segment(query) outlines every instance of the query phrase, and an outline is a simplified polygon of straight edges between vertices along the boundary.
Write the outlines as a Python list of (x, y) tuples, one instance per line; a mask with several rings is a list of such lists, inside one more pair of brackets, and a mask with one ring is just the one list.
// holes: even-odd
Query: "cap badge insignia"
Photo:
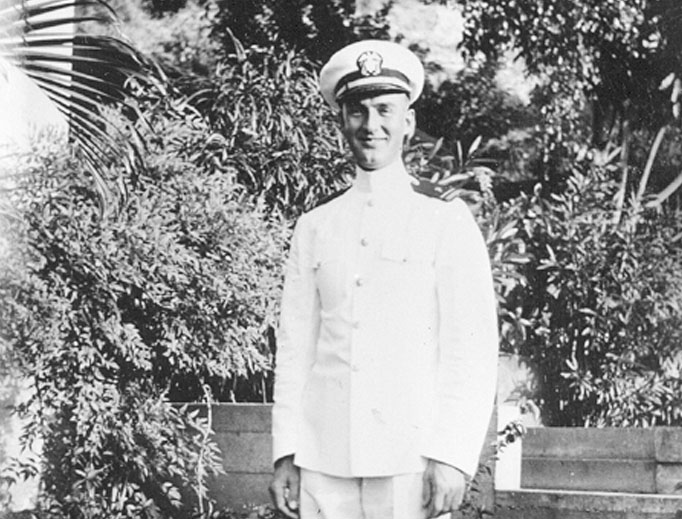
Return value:
[(382, 68), (383, 60), (382, 56), (378, 53), (370, 50), (362, 53), (357, 60), (357, 65), (362, 76), (375, 76), (380, 74)]

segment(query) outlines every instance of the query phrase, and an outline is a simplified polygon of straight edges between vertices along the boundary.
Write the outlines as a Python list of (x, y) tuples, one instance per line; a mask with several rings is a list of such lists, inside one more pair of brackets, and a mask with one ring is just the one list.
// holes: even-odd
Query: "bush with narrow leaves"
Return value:
[(264, 216), (260, 208), (244, 196), (230, 175), (197, 169), (179, 153), (150, 160), (150, 170), (142, 174), (118, 213), (100, 215), (96, 194), (89, 190), (80, 165), (62, 157), (31, 161), (25, 168), (24, 179), (15, 191), (12, 210), (3, 212), (3, 231), (12, 238), (0, 268), (0, 315), (4, 360), (13, 362), (31, 382), (31, 398), (17, 409), (28, 421), (25, 442), (43, 438), (43, 508), (63, 517), (182, 517), (209, 506), (205, 490), (207, 478), (220, 470), (221, 460), (205, 419), (169, 403), (170, 399), (201, 400), (215, 395), (229, 401), (238, 390), (264, 398), (267, 388), (258, 382), (271, 367), (272, 329), (281, 281), (281, 260), (289, 229), (283, 222)]
[(682, 249), (679, 238), (682, 226), (675, 214), (644, 212), (636, 204), (620, 214), (617, 202), (618, 185), (609, 169), (589, 163), (577, 163), (564, 193), (546, 198), (536, 196), (519, 199), (517, 205), (521, 234), (534, 259), (527, 270), (527, 284), (521, 295), (523, 315), (527, 320), (527, 339), (517, 348), (529, 357), (538, 368), (543, 419), (550, 425), (633, 426), (673, 425), (682, 424), (682, 402), (679, 398), (682, 332)]

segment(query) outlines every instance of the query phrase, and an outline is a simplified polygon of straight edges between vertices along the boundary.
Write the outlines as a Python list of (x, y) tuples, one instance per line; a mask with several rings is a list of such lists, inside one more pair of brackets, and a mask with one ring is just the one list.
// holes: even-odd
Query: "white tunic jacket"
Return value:
[(346, 477), (386, 476), (423, 470), (426, 457), (449, 463), (470, 475), (474, 473), (492, 409), (495, 387), (498, 342), (495, 299), (486, 247), (476, 223), (463, 201), (445, 202), (415, 193), (404, 167), (400, 163), (369, 173), (359, 169), (354, 185), (346, 193), (302, 216), (295, 227), (287, 265), (278, 336), (273, 414), (273, 459), (294, 453), (298, 466), (332, 475)]

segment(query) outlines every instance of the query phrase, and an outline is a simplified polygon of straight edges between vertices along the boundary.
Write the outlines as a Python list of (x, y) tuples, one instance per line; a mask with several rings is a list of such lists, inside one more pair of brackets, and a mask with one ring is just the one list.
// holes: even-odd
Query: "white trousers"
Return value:
[(422, 506), (423, 472), (388, 477), (350, 478), (335, 477), (301, 468), (300, 519), (425, 519), (427, 513)]

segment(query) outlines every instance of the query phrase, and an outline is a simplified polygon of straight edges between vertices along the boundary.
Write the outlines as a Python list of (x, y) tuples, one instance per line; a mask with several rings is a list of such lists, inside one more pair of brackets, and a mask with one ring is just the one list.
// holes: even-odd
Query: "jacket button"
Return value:
[(367, 238), (363, 238), (360, 240), (360, 244), (363, 246), (367, 246), (369, 243), (368, 239)]
[(367, 202), (367, 206), (372, 207), (374, 206), (374, 201), (373, 199), (369, 199)]
[(355, 281), (356, 286), (360, 287), (364, 285), (365, 282), (363, 278), (359, 277), (357, 277)]

